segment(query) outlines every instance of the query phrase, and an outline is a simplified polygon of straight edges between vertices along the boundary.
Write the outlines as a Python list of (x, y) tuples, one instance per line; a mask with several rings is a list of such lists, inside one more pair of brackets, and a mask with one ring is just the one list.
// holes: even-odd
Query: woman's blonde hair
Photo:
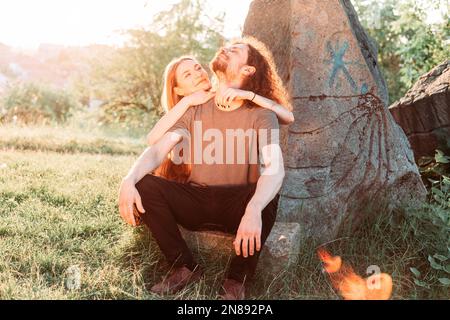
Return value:
[[(176, 71), (179, 65), (184, 61), (188, 60), (197, 61), (193, 56), (182, 56), (173, 60), (166, 66), (163, 78), (163, 89), (161, 99), (161, 105), (167, 114), (183, 97), (175, 93), (174, 89), (177, 85), (176, 76)], [(183, 183), (187, 183), (191, 170), (191, 166), (188, 164), (174, 164), (169, 156), (155, 171), (155, 175), (163, 177), (167, 179)]]

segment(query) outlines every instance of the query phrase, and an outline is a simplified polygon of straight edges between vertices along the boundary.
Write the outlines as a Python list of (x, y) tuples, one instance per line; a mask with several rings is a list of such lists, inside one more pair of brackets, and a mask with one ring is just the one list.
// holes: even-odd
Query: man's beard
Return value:
[(228, 62), (222, 58), (220, 56), (220, 52), (216, 54), (216, 55), (211, 62), (211, 68), (213, 72), (217, 74), (218, 72), (221, 73), (226, 74), (226, 73), (228, 66)]

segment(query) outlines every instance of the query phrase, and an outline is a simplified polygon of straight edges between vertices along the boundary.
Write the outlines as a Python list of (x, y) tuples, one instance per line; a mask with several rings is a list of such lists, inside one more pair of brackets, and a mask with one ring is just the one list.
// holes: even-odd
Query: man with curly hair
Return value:
[[(245, 286), (255, 273), (260, 252), (275, 222), (280, 190), (284, 176), (283, 158), (279, 144), (279, 125), (276, 115), (270, 109), (284, 107), (290, 109), (285, 91), (277, 74), (271, 54), (262, 43), (253, 38), (235, 39), (219, 50), (209, 65), (218, 80), (215, 97), (204, 104), (190, 108), (156, 144), (145, 150), (121, 184), (119, 200), (121, 216), (129, 223), (135, 225), (134, 204), (142, 211), (140, 216), (152, 233), (162, 252), (173, 267), (171, 274), (150, 289), (154, 294), (175, 293), (201, 277), (202, 269), (195, 261), (190, 250), (179, 232), (178, 224), (190, 230), (218, 230), (235, 235), (234, 245), (235, 253), (222, 286), (221, 299), (245, 299)], [(175, 182), (148, 173), (158, 167), (173, 148), (175, 156), (173, 160), (188, 163), (191, 169), (188, 183)], [(270, 102), (270, 108), (255, 107), (262, 104)]]

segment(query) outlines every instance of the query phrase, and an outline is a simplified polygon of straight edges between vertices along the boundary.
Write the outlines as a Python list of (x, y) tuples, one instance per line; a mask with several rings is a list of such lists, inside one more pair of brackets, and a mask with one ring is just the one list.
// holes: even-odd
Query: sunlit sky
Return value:
[[(10, 46), (28, 49), (36, 49), (40, 43), (47, 43), (65, 45), (86, 45), (94, 43), (120, 45), (125, 40), (116, 31), (140, 26), (144, 27), (149, 24), (155, 13), (168, 8), (178, 0), (0, 0), (0, 42)], [(251, 0), (207, 0), (205, 11), (210, 15), (215, 15), (222, 11), (226, 13), (224, 32), (227, 37), (239, 36), (250, 4)], [(437, 11), (433, 10), (429, 12), (429, 18), (438, 17)], [(426, 4), (430, 0), (416, 0)]]
[[(114, 31), (148, 25), (153, 15), (159, 11), (169, 8), (177, 0), (47, 0), (0, 0), (0, 43), (15, 47), (32, 49), (38, 47), (40, 43), (48, 43), (66, 45), (86, 45), (94, 43), (111, 44), (120, 45), (124, 39)], [(208, 0), (206, 11), (210, 15), (214, 15), (220, 12), (226, 12), (225, 28), (224, 32), (227, 37), (239, 36), (250, 4), (251, 0)]]

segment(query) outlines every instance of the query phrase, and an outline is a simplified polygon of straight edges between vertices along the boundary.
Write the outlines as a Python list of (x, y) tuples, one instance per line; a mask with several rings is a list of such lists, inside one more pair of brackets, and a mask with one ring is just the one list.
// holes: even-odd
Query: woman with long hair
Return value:
[[(162, 91), (161, 103), (166, 113), (157, 123), (150, 132), (147, 137), (147, 141), (150, 146), (156, 143), (183, 115), (190, 107), (205, 103), (214, 97), (214, 92), (211, 90), (212, 86), (207, 72), (195, 58), (191, 56), (182, 56), (171, 61), (167, 66), (164, 73), (163, 92)], [(251, 104), (272, 110), (277, 116), (280, 124), (289, 124), (294, 121), (294, 117), (284, 89), (280, 80), (276, 91), (264, 92), (266, 97), (258, 95), (259, 88), (249, 88), (249, 90), (244, 90), (234, 89), (226, 94), (227, 100), (222, 103), (230, 102), (235, 99), (247, 100)], [(170, 153), (169, 157), (155, 170), (155, 174), (178, 182), (187, 182), (190, 174), (190, 166), (187, 164), (174, 164), (170, 159)], [(259, 65), (255, 67), (263, 67)]]

